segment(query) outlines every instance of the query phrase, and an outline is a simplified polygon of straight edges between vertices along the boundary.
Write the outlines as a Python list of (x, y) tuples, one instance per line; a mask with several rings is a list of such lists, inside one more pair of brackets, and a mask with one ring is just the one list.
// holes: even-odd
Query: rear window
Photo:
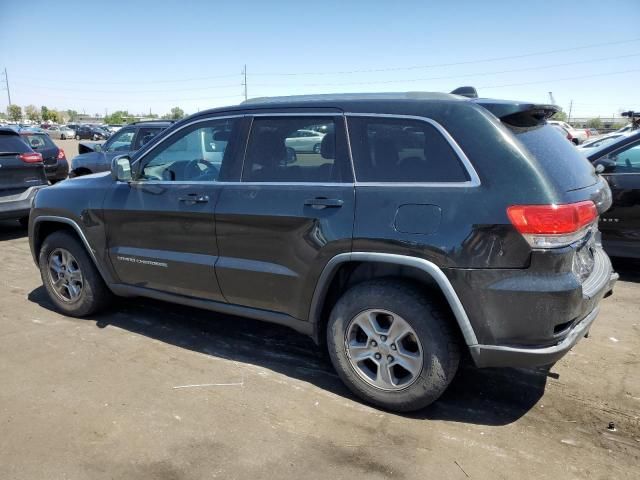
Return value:
[(46, 148), (56, 148), (56, 146), (47, 134), (21, 134), (22, 137), (27, 144), (31, 146), (34, 150)]
[(30, 149), (20, 137), (15, 135), (10, 135), (0, 134), (0, 153), (23, 153), (29, 151)]
[(547, 123), (539, 126), (523, 128), (507, 125), (516, 138), (539, 163), (545, 172), (568, 191), (584, 188), (596, 183), (597, 179), (593, 168), (589, 162), (576, 148), (571, 142), (557, 132), (555, 128)]
[(405, 183), (458, 182), (468, 181), (469, 177), (458, 156), (451, 146), (435, 127), (424, 121), (407, 119), (355, 117), (350, 117), (349, 122), (349, 132), (357, 181), (363, 182), (401, 182)]

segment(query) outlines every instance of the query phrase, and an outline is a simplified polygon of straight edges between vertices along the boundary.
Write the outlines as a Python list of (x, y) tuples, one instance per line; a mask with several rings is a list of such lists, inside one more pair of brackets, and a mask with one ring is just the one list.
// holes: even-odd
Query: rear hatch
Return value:
[(543, 105), (477, 98), (476, 102), (498, 117), (530, 155), (535, 158), (550, 180), (562, 190), (569, 192), (589, 187), (597, 183), (598, 178), (592, 165), (575, 147), (575, 146), (553, 127), (545, 121), (559, 110), (554, 105)]
[(34, 152), (21, 138), (17, 133), (13, 132), (10, 133), (0, 129), (0, 198), (21, 193), (30, 187), (38, 185), (46, 185), (47, 182), (43, 166), (41, 162), (31, 163)]
[(53, 167), (57, 165), (57, 158), (59, 149), (47, 134), (39, 133), (35, 133), (21, 132), (21, 136), (26, 143), (36, 152), (41, 153), (45, 167)]

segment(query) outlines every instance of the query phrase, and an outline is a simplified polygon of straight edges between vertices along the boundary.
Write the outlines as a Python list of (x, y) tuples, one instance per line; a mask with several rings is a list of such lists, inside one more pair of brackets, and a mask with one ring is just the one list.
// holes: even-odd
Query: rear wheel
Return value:
[(61, 134), (61, 135), (60, 139), (62, 140), (66, 140), (66, 138), (64, 134)]
[(76, 134), (78, 135), (75, 136), (76, 140), (80, 140), (80, 138), (81, 140), (80, 135)]
[(459, 361), (459, 345), (446, 308), (438, 299), (428, 297), (423, 290), (410, 283), (389, 279), (364, 282), (352, 288), (339, 299), (332, 311), (327, 330), (327, 340), (330, 357), (340, 377), (353, 392), (367, 402), (386, 409), (397, 411), (411, 411), (423, 408), (435, 401), (446, 389), (456, 373)]
[(73, 235), (64, 231), (58, 231), (48, 236), (43, 243), (39, 256), (39, 266), (43, 283), (51, 300), (59, 311), (67, 315), (79, 317), (89, 315), (106, 306), (110, 298), (111, 294), (85, 249)]

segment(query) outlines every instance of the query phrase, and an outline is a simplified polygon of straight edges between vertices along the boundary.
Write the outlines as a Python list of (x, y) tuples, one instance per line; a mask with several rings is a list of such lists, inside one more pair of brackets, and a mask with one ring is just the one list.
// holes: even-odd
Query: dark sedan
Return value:
[(634, 133), (622, 137), (586, 152), (587, 157), (608, 181), (613, 195), (613, 206), (601, 216), (599, 227), (602, 233), (604, 247), (609, 255), (623, 257), (640, 258), (640, 129)]
[(22, 139), (36, 152), (41, 154), (43, 160), (45, 173), (48, 180), (53, 183), (66, 179), (69, 172), (69, 165), (64, 150), (55, 145), (47, 134), (28, 130), (21, 130), (19, 133)]
[(99, 140), (105, 140), (109, 138), (110, 134), (104, 130), (100, 128), (87, 125), (80, 125), (76, 130), (76, 134), (75, 138), (78, 140), (84, 139), (88, 139), (96, 141)]

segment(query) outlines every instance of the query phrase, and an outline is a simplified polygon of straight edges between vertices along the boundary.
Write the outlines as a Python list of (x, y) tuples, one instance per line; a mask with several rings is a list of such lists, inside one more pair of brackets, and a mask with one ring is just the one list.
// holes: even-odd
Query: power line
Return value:
[(341, 71), (292, 72), (283, 73), (279, 72), (267, 73), (263, 72), (253, 73), (253, 75), (266, 76), (283, 76), (316, 75), (346, 74), (365, 73), (370, 73), (391, 71), (421, 69), (465, 65), (529, 57), (587, 49), (603, 46), (615, 45), (640, 41), (640, 38), (626, 40), (613, 42), (609, 42), (559, 49), (535, 52), (524, 54), (498, 57), (494, 57), (476, 60), (436, 64), (417, 65), (400, 67), (392, 67), (372, 69), (345, 70)]
[[(571, 62), (566, 62), (547, 65), (478, 73), (417, 78), (393, 80), (368, 81), (348, 82), (296, 83), (292, 84), (270, 83), (258, 83), (253, 85), (257, 87), (304, 86), (339, 86), (362, 85), (376, 85), (419, 82), (424, 81), (453, 79), (504, 74), (546, 69), (583, 64), (592, 64), (596, 62), (620, 59), (640, 56), (640, 52), (612, 57), (603, 57)], [(70, 91), (75, 92), (82, 91), (94, 93), (136, 93), (153, 93), (198, 91), (215, 89), (230, 88), (236, 88), (238, 84), (211, 85), (204, 87), (197, 87), (181, 89), (177, 90), (173, 88), (169, 89), (153, 90), (97, 90), (93, 89), (61, 88), (37, 85), (26, 83), (19, 84), (23, 86), (55, 91)], [(245, 65), (242, 71), (243, 80), (241, 84), (243, 88), (243, 95), (247, 98), (247, 70)]]
[(546, 80), (527, 82), (507, 84), (501, 85), (483, 86), (475, 87), (478, 89), (487, 89), (529, 85), (546, 83), (558, 81), (575, 80), (586, 78), (591, 78), (609, 76), (630, 73), (640, 72), (640, 69), (632, 69), (630, 70), (604, 73), (600, 74), (586, 75), (575, 76), (571, 77), (557, 78)]
[[(559, 63), (555, 64), (506, 70), (468, 74), (431, 77), (427, 77), (408, 79), (369, 81), (347, 82), (330, 82), (293, 84), (293, 86), (338, 86), (361, 85), (387, 84), (402, 83), (463, 78), (468, 78), (480, 76), (485, 76), (545, 69), (583, 64), (591, 64), (598, 61), (610, 60), (640, 56), (640, 52), (634, 54), (624, 55), (613, 57), (605, 57), (580, 61)], [(253, 86), (262, 87), (271, 87), (284, 86), (281, 84), (266, 84), (258, 83)]]

